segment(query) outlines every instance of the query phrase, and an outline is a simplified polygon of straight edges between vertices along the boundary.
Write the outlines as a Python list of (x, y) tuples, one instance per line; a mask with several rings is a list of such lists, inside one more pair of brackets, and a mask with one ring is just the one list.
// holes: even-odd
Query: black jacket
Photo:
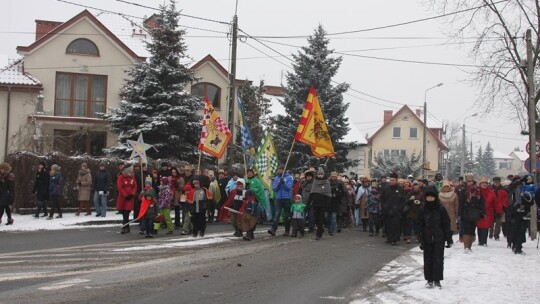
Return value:
[(444, 245), (445, 242), (452, 244), (452, 233), (450, 229), (450, 219), (446, 209), (444, 207), (438, 200), (434, 202), (425, 202), (423, 206), (420, 209), (417, 220), (419, 230), (418, 235), (420, 243), (427, 244), (439, 244)]
[(6, 206), (11, 205), (14, 203), (15, 194), (14, 190), (15, 192), (14, 178), (12, 174), (8, 174), (4, 175), (0, 175), (0, 206), (8, 207)]
[(94, 174), (92, 186), (93, 186), (93, 191), (105, 191), (105, 192), (109, 191), (109, 188), (112, 182), (112, 179), (110, 173), (106, 170), (100, 170), (95, 174)]
[(402, 211), (405, 203), (405, 194), (404, 190), (401, 186), (397, 185), (387, 185), (381, 189), (381, 198), (382, 212), (384, 216), (401, 216)]
[(341, 203), (341, 201), (344, 196), (344, 189), (342, 183), (341, 183), (337, 181), (333, 182), (332, 181), (330, 182), (331, 186), (332, 197), (329, 204), (327, 208), (327, 211), (332, 212), (337, 212)]
[(38, 170), (36, 174), (35, 181), (33, 188), (32, 193), (36, 193), (37, 201), (47, 201), (49, 198), (49, 183), (50, 175), (49, 171), (44, 168), (40, 171)]

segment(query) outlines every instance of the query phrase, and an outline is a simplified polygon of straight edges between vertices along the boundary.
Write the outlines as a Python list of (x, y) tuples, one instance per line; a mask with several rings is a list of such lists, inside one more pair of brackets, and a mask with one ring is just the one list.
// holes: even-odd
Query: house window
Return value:
[(394, 158), (397, 157), (406, 156), (406, 150), (390, 149), (385, 149), (383, 155), (386, 157), (390, 157)]
[(220, 107), (220, 100), (221, 92), (220, 88), (212, 84), (208, 83), (200, 83), (193, 85), (191, 88), (191, 94), (195, 96), (206, 97), (208, 98), (214, 108), (219, 109)]
[(74, 155), (87, 154), (95, 156), (100, 156), (104, 155), (103, 150), (106, 146), (107, 135), (106, 132), (78, 132), (74, 130), (68, 130), (54, 129), (53, 148), (54, 150), (67, 155)]
[(55, 116), (86, 117), (98, 118), (98, 113), (104, 113), (106, 108), (107, 76), (101, 75), (80, 74), (68, 73), (62, 73), (58, 72), (56, 75), (55, 112)]
[(91, 41), (87, 39), (81, 38), (73, 41), (69, 44), (66, 50), (66, 53), (69, 54), (86, 55), (99, 56), (99, 51), (96, 45)]
[(418, 129), (416, 128), (410, 128), (410, 133), (409, 138), (416, 138), (414, 139), (418, 138)]
[(499, 169), (511, 169), (511, 163), (507, 162), (503, 162), (499, 163)]
[(399, 127), (394, 127), (393, 130), (393, 138), (400, 138), (401, 136), (401, 128)]

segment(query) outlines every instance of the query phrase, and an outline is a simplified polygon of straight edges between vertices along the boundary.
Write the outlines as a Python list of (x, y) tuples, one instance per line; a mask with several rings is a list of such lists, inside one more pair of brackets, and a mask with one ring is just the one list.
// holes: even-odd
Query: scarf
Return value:
[(311, 193), (318, 193), (328, 197), (332, 197), (330, 183), (327, 179), (323, 179), (319, 180), (320, 179), (315, 179), (312, 186)]
[(480, 192), (479, 188), (474, 185), (471, 186), (467, 185), (465, 194), (466, 196), (466, 203), (471, 204), (474, 197), (475, 198), (478, 200), (480, 200), (481, 196), (481, 192)]
[(451, 198), (454, 194), (453, 190), (448, 192), (439, 192), (439, 196), (445, 199), (447, 199)]

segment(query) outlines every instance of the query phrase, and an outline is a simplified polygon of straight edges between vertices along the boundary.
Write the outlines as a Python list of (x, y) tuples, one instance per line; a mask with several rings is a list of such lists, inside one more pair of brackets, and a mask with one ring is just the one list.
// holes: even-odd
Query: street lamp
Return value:
[(461, 162), (460, 175), (463, 176), (464, 174), (464, 169), (466, 153), (466, 147), (465, 138), (466, 134), (465, 127), (465, 120), (469, 118), (478, 116), (478, 113), (475, 113), (471, 115), (466, 117), (463, 119), (462, 132), (462, 155)]
[(435, 88), (439, 87), (443, 85), (443, 83), (440, 83), (436, 85), (425, 90), (424, 103), (424, 115), (423, 138), (423, 145), (422, 166), (422, 175), (425, 179), (426, 177), (425, 167), (426, 163), (426, 151), (427, 141), (426, 143), (427, 138), (426, 134), (427, 124), (427, 92)]

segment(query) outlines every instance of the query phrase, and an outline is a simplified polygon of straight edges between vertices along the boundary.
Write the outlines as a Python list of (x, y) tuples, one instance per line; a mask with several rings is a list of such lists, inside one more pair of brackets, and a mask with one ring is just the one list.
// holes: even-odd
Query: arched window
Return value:
[(88, 55), (99, 56), (99, 51), (96, 45), (91, 41), (87, 39), (81, 38), (80, 38), (71, 42), (68, 46), (66, 50), (66, 53), (71, 54), (79, 54)]
[(221, 91), (219, 87), (210, 83), (200, 83), (193, 85), (191, 88), (191, 94), (195, 96), (199, 96), (204, 98), (206, 96), (208, 99), (212, 104), (215, 109), (219, 109), (220, 107), (220, 103)]

